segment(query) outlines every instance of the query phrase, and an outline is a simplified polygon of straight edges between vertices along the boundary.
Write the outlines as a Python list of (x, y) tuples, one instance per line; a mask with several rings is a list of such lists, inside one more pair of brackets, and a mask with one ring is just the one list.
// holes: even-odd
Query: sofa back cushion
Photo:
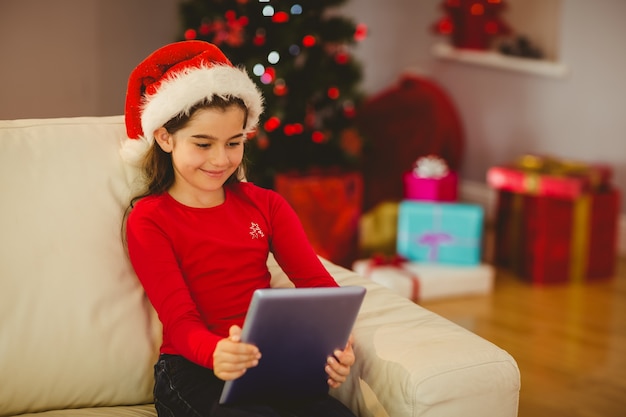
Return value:
[(148, 403), (152, 401), (153, 367), (160, 342), (160, 325), (125, 255), (121, 238), (122, 217), (137, 174), (120, 160), (118, 149), (125, 134), (122, 116), (100, 118), (79, 118), (0, 121), (0, 190), (2, 208), (0, 221), (0, 416), (55, 409)]

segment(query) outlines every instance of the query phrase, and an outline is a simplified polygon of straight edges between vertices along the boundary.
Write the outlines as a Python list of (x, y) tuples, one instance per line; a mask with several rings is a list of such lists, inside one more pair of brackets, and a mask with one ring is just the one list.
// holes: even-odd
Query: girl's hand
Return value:
[(355, 361), (355, 355), (352, 347), (353, 341), (353, 335), (351, 334), (347, 343), (343, 351), (339, 350), (334, 351), (334, 356), (330, 356), (327, 360), (327, 364), (325, 368), (326, 372), (329, 376), (328, 385), (333, 388), (337, 388), (344, 382), (345, 382), (350, 372), (351, 367)]
[(229, 330), (229, 337), (221, 340), (217, 343), (213, 356), (213, 370), (215, 375), (219, 378), (225, 381), (235, 379), (243, 375), (249, 367), (253, 367), (257, 365), (261, 355), (257, 347), (240, 341), (241, 327), (234, 325)]

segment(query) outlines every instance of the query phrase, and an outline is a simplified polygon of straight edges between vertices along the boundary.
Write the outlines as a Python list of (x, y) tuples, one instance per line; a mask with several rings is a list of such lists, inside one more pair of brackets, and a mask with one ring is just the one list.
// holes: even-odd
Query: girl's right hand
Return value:
[(229, 337), (221, 340), (217, 343), (213, 356), (213, 370), (215, 375), (224, 381), (231, 380), (238, 378), (244, 374), (248, 368), (253, 367), (257, 365), (261, 355), (257, 347), (240, 341), (241, 327), (234, 325), (229, 330)]

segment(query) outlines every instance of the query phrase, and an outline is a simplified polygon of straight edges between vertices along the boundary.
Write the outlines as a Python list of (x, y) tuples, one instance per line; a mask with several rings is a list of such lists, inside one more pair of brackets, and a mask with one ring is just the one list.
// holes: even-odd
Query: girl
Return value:
[[(276, 193), (242, 181), (244, 170), (244, 145), (247, 135), (256, 125), (262, 109), (262, 96), (244, 71), (233, 66), (216, 46), (202, 41), (185, 41), (168, 45), (154, 52), (130, 74), (125, 113), (128, 136), (121, 153), (128, 162), (140, 163), (147, 181), (145, 192), (135, 198), (127, 211), (126, 240), (130, 260), (163, 326), (163, 340), (155, 370), (155, 405), (159, 416), (354, 416), (347, 408), (329, 395), (304, 404), (289, 403), (224, 406), (218, 404), (224, 381), (237, 378), (264, 359), (256, 347), (239, 341), (241, 327), (254, 289), (270, 287), (270, 274), (265, 263), (270, 251), (297, 287), (337, 285), (318, 259), (308, 241), (296, 215), (284, 199)], [(355, 360), (351, 339), (343, 350), (336, 351), (326, 365), (329, 386), (335, 388), (345, 381)]]

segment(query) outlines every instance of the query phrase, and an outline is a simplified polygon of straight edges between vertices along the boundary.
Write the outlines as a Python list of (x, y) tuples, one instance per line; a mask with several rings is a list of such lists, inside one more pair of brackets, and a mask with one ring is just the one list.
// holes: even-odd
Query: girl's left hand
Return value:
[(352, 345), (353, 343), (353, 335), (351, 334), (347, 343), (343, 350), (337, 350), (334, 352), (334, 356), (328, 356), (327, 363), (325, 370), (329, 377), (328, 381), (328, 385), (333, 388), (337, 388), (344, 382), (345, 382), (350, 372), (351, 367), (355, 361), (355, 357)]

